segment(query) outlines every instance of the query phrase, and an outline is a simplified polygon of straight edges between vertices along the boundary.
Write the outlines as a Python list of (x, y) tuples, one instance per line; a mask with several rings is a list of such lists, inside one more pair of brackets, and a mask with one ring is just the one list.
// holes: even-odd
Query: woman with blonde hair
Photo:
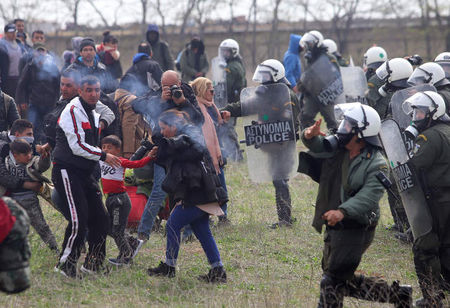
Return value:
[[(216, 171), (219, 176), (223, 189), (227, 191), (226, 183), (224, 173), (224, 163), (223, 163), (219, 140), (216, 131), (216, 127), (224, 123), (220, 112), (214, 103), (214, 90), (212, 81), (204, 77), (199, 77), (190, 83), (200, 107), (202, 113), (205, 119), (202, 127), (202, 131), (205, 139), (206, 145), (212, 159)], [(227, 204), (223, 204), (222, 208), (224, 215), (219, 217), (219, 224), (228, 224), (229, 222), (227, 215)]]

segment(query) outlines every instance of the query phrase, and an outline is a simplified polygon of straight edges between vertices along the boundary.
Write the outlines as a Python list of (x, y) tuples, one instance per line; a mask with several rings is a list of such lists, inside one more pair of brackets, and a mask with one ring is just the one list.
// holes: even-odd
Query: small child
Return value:
[[(31, 144), (22, 139), (17, 139), (10, 143), (10, 155), (6, 157), (5, 162), (6, 167), (11, 175), (19, 178), (25, 181), (36, 181), (36, 177), (48, 180), (41, 174), (50, 168), (50, 157), (47, 153), (41, 156), (35, 155), (33, 157)], [(38, 193), (32, 190), (21, 188), (10, 191), (11, 197), (21, 205), (26, 211), (30, 219), (30, 223), (46, 244), (54, 251), (58, 251), (58, 247), (54, 236), (44, 217), (37, 197)], [(47, 186), (43, 185), (40, 190)]]
[[(149, 155), (154, 152), (150, 152), (148, 156), (138, 161), (130, 161), (124, 158), (120, 157), (122, 167), (116, 168), (100, 160), (102, 187), (103, 185), (103, 193), (107, 196), (106, 201), (106, 205), (110, 218), (111, 227), (110, 234), (114, 239), (119, 249), (119, 253), (118, 257), (109, 259), (109, 262), (115, 265), (125, 265), (130, 264), (132, 260), (137, 254), (144, 242), (129, 235), (125, 234), (125, 230), (128, 218), (131, 208), (131, 202), (124, 185), (124, 174), (126, 168), (141, 168), (153, 159)], [(104, 152), (119, 156), (121, 149), (122, 142), (116, 135), (110, 135), (103, 138), (101, 142), (101, 147)]]

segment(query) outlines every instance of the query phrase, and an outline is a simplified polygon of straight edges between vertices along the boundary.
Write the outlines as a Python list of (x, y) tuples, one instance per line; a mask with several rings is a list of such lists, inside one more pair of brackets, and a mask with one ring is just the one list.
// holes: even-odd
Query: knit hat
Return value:
[(91, 46), (95, 49), (93, 50), (97, 49), (95, 47), (95, 43), (93, 38), (87, 37), (89, 38), (85, 38), (81, 41), (79, 49), (80, 53), (82, 51), (84, 47), (89, 46)]
[(5, 24), (4, 31), (5, 33), (10, 32), (15, 32), (16, 30), (16, 26), (13, 24), (7, 24), (6, 26)]

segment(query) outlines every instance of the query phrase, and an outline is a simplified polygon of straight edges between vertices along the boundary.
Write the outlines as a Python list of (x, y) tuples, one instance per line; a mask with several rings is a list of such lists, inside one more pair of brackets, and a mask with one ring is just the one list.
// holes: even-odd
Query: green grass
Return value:
[[(58, 257), (48, 250), (34, 230), (30, 231), (32, 282), (31, 288), (19, 295), (0, 295), (0, 307), (187, 307), (197, 306), (206, 307), (315, 307), (317, 303), (321, 273), (322, 236), (311, 227), (317, 185), (304, 175), (299, 175), (290, 181), (294, 217), (298, 220), (291, 229), (271, 230), (266, 226), (276, 221), (274, 190), (271, 184), (254, 185), (248, 178), (246, 164), (230, 164), (226, 171), (230, 197), (229, 216), (233, 225), (213, 231), (229, 278), (226, 285), (209, 285), (198, 281), (196, 277), (209, 271), (206, 258), (198, 242), (185, 244), (181, 247), (176, 279), (147, 277), (146, 269), (157, 265), (164, 258), (165, 238), (161, 233), (154, 233), (138, 255), (133, 266), (127, 269), (114, 270), (110, 275), (76, 281), (66, 279), (53, 272)], [(381, 200), (382, 215), (373, 244), (363, 257), (359, 270), (367, 274), (382, 275), (389, 281), (397, 279), (404, 283), (413, 285), (415, 299), (420, 296), (413, 265), (411, 247), (393, 239), (393, 234), (384, 228), (392, 223), (386, 196)], [(60, 244), (66, 224), (62, 217), (46, 204), (42, 203), (43, 210)], [(346, 298), (345, 307), (391, 307), (387, 304), (375, 304)], [(117, 256), (117, 249), (112, 240), (108, 237), (107, 257)]]

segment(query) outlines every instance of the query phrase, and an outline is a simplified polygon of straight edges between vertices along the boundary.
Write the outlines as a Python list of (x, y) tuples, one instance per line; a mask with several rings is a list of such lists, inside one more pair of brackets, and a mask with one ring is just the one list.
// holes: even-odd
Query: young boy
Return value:
[[(119, 249), (119, 253), (118, 257), (109, 259), (109, 262), (115, 265), (125, 265), (130, 264), (132, 260), (137, 254), (143, 243), (144, 242), (124, 233), (131, 208), (131, 202), (124, 186), (124, 174), (126, 168), (138, 168), (142, 167), (152, 160), (153, 151), (148, 156), (138, 161), (130, 161), (124, 158), (120, 157), (122, 167), (116, 168), (100, 160), (102, 187), (103, 185), (103, 193), (107, 196), (106, 205), (110, 218), (111, 225), (110, 234), (114, 239)], [(121, 153), (121, 148), (122, 142), (116, 135), (110, 135), (103, 138), (101, 142), (102, 151), (117, 156)]]
[[(31, 145), (26, 141), (22, 139), (17, 139), (10, 143), (10, 153), (5, 160), (6, 167), (11, 175), (19, 178), (25, 181), (35, 181), (36, 175), (45, 172), (50, 166), (50, 157), (46, 154), (33, 156)], [(26, 211), (30, 218), (30, 222), (33, 227), (50, 249), (57, 251), (58, 247), (54, 235), (46, 222), (41, 209), (37, 195), (38, 193), (32, 190), (21, 188), (11, 190), (11, 197), (21, 205)]]

